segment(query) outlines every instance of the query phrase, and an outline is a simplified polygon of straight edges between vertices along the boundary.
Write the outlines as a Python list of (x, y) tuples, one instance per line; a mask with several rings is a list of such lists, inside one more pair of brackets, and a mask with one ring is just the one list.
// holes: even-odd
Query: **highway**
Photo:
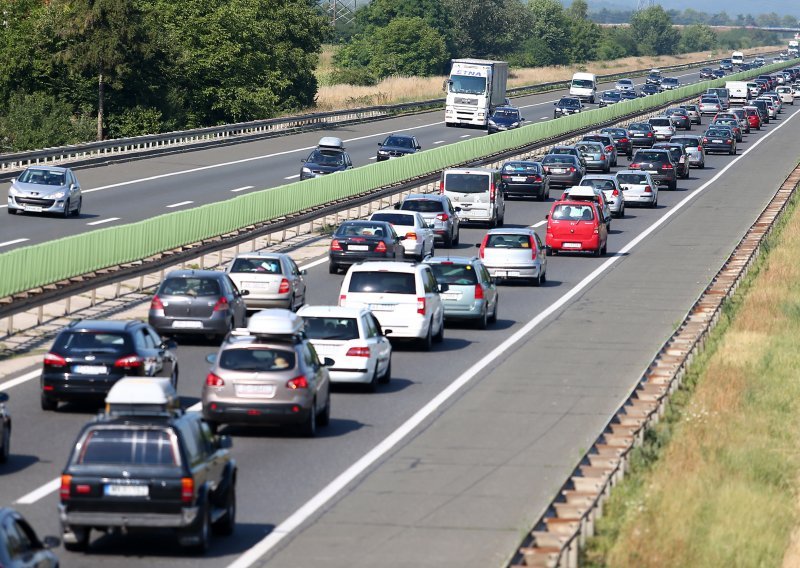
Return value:
[[(307, 157), (322, 135), (335, 135), (343, 139), (356, 167), (373, 163), (379, 141), (392, 132), (405, 132), (417, 136), (423, 149), (459, 142), (471, 137), (487, 136), (484, 130), (445, 127), (443, 121), (444, 110), (346, 126), (330, 130), (318, 130), (259, 141), (166, 155), (99, 167), (83, 168), (76, 171), (84, 193), (83, 209), (80, 217), (64, 219), (31, 214), (4, 215), (0, 230), (0, 253), (66, 236), (148, 219), (158, 215), (229, 199), (245, 193), (278, 186), (298, 179), (302, 160)], [(558, 91), (512, 99), (530, 124), (553, 118), (553, 104), (564, 93)], [(676, 74), (684, 85), (699, 80), (699, 73), (683, 71)], [(613, 83), (601, 84), (599, 90), (613, 88)], [(0, 209), (8, 209), (4, 199)]]
[[(651, 359), (798, 160), (796, 108), (789, 106), (777, 121), (746, 137), (737, 156), (708, 156), (705, 170), (693, 170), (676, 192), (661, 191), (657, 210), (628, 208), (626, 218), (613, 221), (607, 258), (560, 255), (549, 259), (547, 286), (538, 289), (517, 285), (502, 285), (498, 323), (485, 332), (459, 326), (447, 327), (445, 341), (426, 354), (399, 344), (394, 355), (392, 383), (371, 395), (344, 388), (333, 393), (331, 425), (316, 439), (302, 439), (285, 430), (229, 428), (239, 466), (238, 521), (235, 537), (214, 539), (210, 553), (203, 558), (187, 557), (168, 536), (97, 536), (88, 554), (59, 553), (63, 567), (228, 566), (243, 554), (268, 553), (268, 566), (498, 566), (509, 555), (639, 377)], [(36, 378), (8, 388), (14, 420), (12, 459), (0, 469), (0, 506), (15, 506), (43, 534), (58, 534), (56, 481), (80, 426), (92, 417), (94, 409), (71, 405), (54, 414), (40, 411)], [(120, 202), (120, 191), (151, 193), (167, 205), (187, 198), (184, 190), (222, 199), (246, 181), (221, 167), (188, 178), (178, 176), (96, 192), (92, 199)], [(97, 184), (202, 166), (203, 151), (80, 172), (84, 181), (97, 174)], [(179, 389), (185, 407), (196, 404), (207, 369), (204, 356), (216, 349), (211, 344), (182, 344), (178, 351), (181, 370)], [(323, 261), (308, 268), (309, 302), (335, 304), (342, 276), (329, 275)], [(541, 224), (550, 204), (515, 201), (508, 203), (507, 226)], [(471, 255), (486, 229), (469, 228), (454, 254)], [(263, 152), (291, 142), (313, 144), (319, 133), (259, 143)], [(357, 126), (358, 137), (389, 131), (395, 120)], [(116, 211), (120, 217), (158, 207), (137, 195), (136, 202)], [(217, 160), (243, 159), (243, 145), (213, 150)], [(552, 114), (546, 102), (558, 95), (549, 95), (525, 111), (528, 117)], [(480, 131), (441, 128), (440, 136), (481, 135)], [(298, 149), (285, 160), (286, 168), (299, 168)], [(377, 134), (363, 146), (363, 160), (373, 152)], [(425, 116), (396, 119), (408, 128)], [(158, 183), (169, 183), (170, 196), (158, 190)], [(276, 163), (263, 176), (275, 179)], [(13, 221), (53, 221), (19, 217)]]

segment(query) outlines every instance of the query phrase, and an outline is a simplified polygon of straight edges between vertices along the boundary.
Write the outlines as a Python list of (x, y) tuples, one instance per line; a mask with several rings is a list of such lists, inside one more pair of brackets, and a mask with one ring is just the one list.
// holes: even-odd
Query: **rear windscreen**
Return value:
[(531, 237), (528, 235), (504, 234), (493, 234), (488, 236), (486, 244), (486, 248), (528, 249), (532, 248), (530, 242)]
[(479, 193), (488, 192), (491, 178), (487, 175), (483, 174), (451, 173), (445, 175), (445, 191), (461, 193)]
[(618, 182), (622, 185), (647, 185), (647, 176), (643, 174), (625, 174), (621, 173), (617, 174), (617, 178)]
[(458, 285), (472, 285), (478, 282), (476, 273), (471, 265), (455, 264), (441, 263), (431, 265), (432, 270), (436, 279), (437, 283), (441, 284)]
[(304, 331), (309, 339), (326, 340), (351, 340), (359, 338), (359, 334), (357, 322), (356, 318), (328, 317), (312, 317), (304, 316)]
[(593, 207), (586, 205), (565, 205), (556, 205), (551, 216), (551, 219), (558, 220), (568, 220), (573, 221), (586, 220), (590, 221), (594, 219)]
[(662, 152), (658, 152), (638, 151), (634, 156), (633, 161), (636, 162), (644, 161), (651, 162), (666, 161), (667, 159), (666, 155)]
[(416, 294), (416, 283), (415, 274), (402, 272), (362, 271), (352, 272), (348, 291), (355, 293), (381, 293), (404, 294)]
[(371, 218), (373, 220), (387, 222), (394, 225), (409, 226), (415, 226), (414, 217), (410, 215), (398, 213), (374, 213)]
[(187, 296), (191, 297), (204, 296), (221, 296), (219, 283), (214, 279), (189, 277), (190, 278), (168, 278), (161, 286), (159, 290), (159, 295)]
[(422, 213), (437, 213), (443, 211), (443, 205), (441, 202), (433, 200), (415, 199), (404, 201), (401, 207), (402, 210), (414, 211)]
[(581, 186), (587, 186), (592, 187), (603, 190), (611, 190), (615, 189), (615, 185), (612, 180), (604, 179), (583, 179), (580, 183)]
[(357, 236), (361, 237), (366, 236), (374, 237), (377, 236), (388, 236), (386, 229), (386, 225), (382, 223), (371, 224), (365, 223), (343, 223), (337, 230), (334, 236), (342, 238), (344, 237)]
[(651, 119), (650, 124), (654, 126), (671, 126), (671, 123), (669, 119)]
[(223, 369), (231, 371), (248, 372), (265, 372), (289, 370), (295, 368), (295, 355), (294, 351), (276, 348), (259, 347), (255, 348), (227, 349), (223, 350), (218, 359), (218, 366)]
[(276, 259), (242, 258), (238, 258), (234, 260), (230, 273), (254, 273), (281, 274), (282, 272), (280, 261)]
[(547, 165), (558, 164), (563, 164), (574, 165), (576, 159), (571, 155), (558, 155), (552, 154), (545, 157), (542, 163)]
[(92, 431), (88, 434), (76, 459), (76, 464), (87, 465), (131, 465), (154, 466), (177, 466), (180, 461), (167, 431), (162, 430), (102, 429)]
[(119, 333), (74, 331), (75, 332), (62, 332), (57, 338), (54, 344), (53, 349), (58, 352), (64, 353), (65, 352), (75, 353), (84, 352), (117, 354), (130, 353), (133, 349), (132, 341), (128, 335)]
[(531, 174), (535, 174), (540, 173), (540, 168), (538, 164), (534, 163), (507, 163), (502, 167), (502, 172), (508, 174), (520, 173)]

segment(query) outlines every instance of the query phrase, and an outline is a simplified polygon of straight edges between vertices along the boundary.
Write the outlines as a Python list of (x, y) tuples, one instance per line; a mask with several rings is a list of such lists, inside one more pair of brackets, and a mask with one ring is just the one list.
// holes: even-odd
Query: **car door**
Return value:
[(391, 347), (388, 340), (382, 333), (380, 325), (371, 313), (365, 312), (361, 318), (360, 326), (364, 331), (365, 339), (370, 348), (370, 351), (376, 359), (376, 366), (378, 375), (383, 377), (389, 365), (391, 354)]
[(547, 260), (545, 245), (541, 240), (538, 234), (532, 230), (534, 239), (537, 249), (537, 256), (540, 261), (541, 265), (541, 271), (542, 273), (546, 272)]
[(163, 363), (162, 359), (159, 355), (158, 347), (153, 338), (146, 333), (144, 328), (140, 327), (133, 332), (133, 338), (136, 351), (143, 360), (144, 366), (144, 375), (150, 377), (159, 377), (164, 376), (163, 371)]
[(439, 332), (443, 326), (443, 303), (439, 293), (438, 286), (434, 275), (429, 267), (426, 266), (421, 269), (421, 276), (424, 294), (426, 298), (426, 305), (431, 306), (432, 320), (432, 329), (436, 330), (435, 334)]
[(177, 364), (176, 356), (167, 346), (160, 336), (152, 327), (147, 326), (142, 329), (145, 335), (154, 346), (156, 355), (160, 369), (158, 376), (171, 377), (175, 371)]
[(476, 272), (484, 289), (484, 295), (486, 296), (488, 304), (488, 311), (490, 314), (494, 312), (498, 299), (497, 286), (494, 280), (489, 273), (488, 270), (482, 262), (478, 261), (478, 266), (479, 268)]
[(295, 306), (304, 305), (306, 301), (306, 285), (303, 272), (291, 257), (285, 257), (286, 264), (288, 265), (288, 271), (287, 273), (293, 275), (292, 285), (294, 290), (296, 302)]
[(304, 365), (308, 372), (308, 376), (313, 377), (316, 406), (314, 411), (319, 412), (324, 406), (329, 395), (329, 391), (330, 385), (328, 371), (321, 363), (317, 354), (311, 342), (305, 341), (300, 347)]
[(608, 231), (608, 223), (606, 219), (601, 213), (595, 203), (595, 211), (598, 221), (598, 227), (599, 241), (603, 244), (607, 243)]
[(40, 546), (37, 538), (30, 527), (27, 532), (20, 523), (21, 521), (10, 514), (3, 519), (3, 525), (0, 532), (4, 533), (6, 552), (10, 561), (10, 568), (39, 568), (53, 565), (41, 553), (45, 552)]
[(217, 480), (213, 474), (213, 462), (208, 457), (205, 442), (201, 439), (198, 424), (198, 419), (187, 414), (174, 424), (180, 437), (185, 455), (186, 463), (194, 480), (195, 488), (200, 488), (207, 484), (210, 491), (215, 491)]
[(246, 305), (241, 293), (236, 285), (227, 274), (223, 274), (220, 281), (224, 293), (233, 309), (233, 321), (234, 327), (244, 327), (246, 320)]
[(434, 234), (433, 229), (427, 226), (420, 213), (415, 213), (414, 220), (415, 225), (414, 230), (421, 233), (423, 236), (424, 242), (422, 250), (423, 257), (427, 254), (433, 254), (434, 244)]

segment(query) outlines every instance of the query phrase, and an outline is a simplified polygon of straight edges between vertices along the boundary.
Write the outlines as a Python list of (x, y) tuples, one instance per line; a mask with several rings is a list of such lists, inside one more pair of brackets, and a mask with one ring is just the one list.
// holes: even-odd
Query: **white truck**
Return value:
[(469, 125), (487, 127), (488, 119), (496, 107), (505, 104), (508, 72), (508, 63), (503, 61), (495, 61), (475, 59), (453, 59), (451, 71), (445, 85), (446, 95), (445, 120), (446, 126)]
[(789, 57), (797, 57), (800, 53), (800, 42), (797, 40), (790, 40), (788, 44), (787, 50)]
[(735, 51), (732, 53), (731, 60), (733, 65), (736, 66), (741, 66), (744, 62), (744, 56), (743, 52), (739, 51)]
[(728, 81), (725, 83), (725, 87), (729, 92), (729, 103), (731, 106), (735, 105), (739, 105), (743, 106), (746, 105), (750, 98), (750, 92), (747, 81)]
[[(582, 101), (587, 101), (592, 104), (594, 104), (597, 91), (597, 79), (595, 74), (582, 72), (578, 72), (573, 75), (569, 91), (570, 96), (578, 98)], [(651, 74), (655, 71), (654, 69)]]

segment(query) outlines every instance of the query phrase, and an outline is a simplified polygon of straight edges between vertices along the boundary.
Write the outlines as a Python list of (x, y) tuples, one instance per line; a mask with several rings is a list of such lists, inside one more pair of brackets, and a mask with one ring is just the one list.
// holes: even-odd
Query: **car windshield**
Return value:
[(343, 237), (358, 236), (365, 237), (386, 236), (385, 225), (382, 223), (367, 223), (363, 222), (357, 223), (349, 223), (345, 222), (339, 227), (335, 233), (335, 237)]
[(632, 80), (628, 79), (620, 79), (618, 82), (619, 85), (631, 85), (633, 84)]
[(554, 207), (551, 219), (556, 220), (565, 220), (578, 221), (583, 220), (590, 221), (594, 219), (594, 214), (593, 207), (589, 205), (565, 204), (559, 204)]
[(671, 142), (683, 145), (689, 147), (695, 147), (699, 146), (699, 140), (695, 138), (683, 137), (672, 137)]
[(637, 151), (633, 159), (633, 162), (640, 162), (644, 161), (648, 162), (661, 161), (666, 161), (667, 159), (665, 152), (647, 151)]
[(625, 137), (627, 136), (627, 132), (623, 129), (604, 129), (603, 131), (608, 133), (609, 134), (614, 137)]
[(423, 213), (438, 213), (444, 211), (444, 206), (442, 202), (434, 200), (422, 199), (412, 199), (410, 200), (405, 200), (402, 204), (401, 209), (404, 210), (413, 211)]
[(49, 170), (29, 168), (27, 169), (19, 176), (18, 181), (22, 183), (56, 186), (61, 186), (65, 184), (65, 174), (62, 172), (58, 172)]
[(445, 176), (445, 190), (460, 193), (479, 193), (488, 192), (491, 180), (491, 176), (484, 174), (454, 173), (447, 173)]
[(383, 143), (384, 146), (388, 146), (409, 149), (414, 148), (414, 143), (413, 139), (408, 137), (402, 136), (389, 136)]
[(356, 318), (328, 317), (312, 317), (304, 316), (304, 330), (308, 338), (314, 340), (351, 340), (359, 338), (358, 326)]
[(130, 337), (126, 334), (109, 332), (91, 331), (70, 331), (59, 334), (53, 346), (54, 350), (62, 353), (67, 352), (75, 353), (80, 352), (103, 353), (119, 354), (130, 353), (133, 349), (132, 343)]
[(585, 79), (577, 79), (572, 81), (572, 87), (579, 88), (583, 88), (590, 89), (594, 87), (593, 81)]
[(215, 279), (205, 278), (187, 277), (189, 278), (168, 278), (161, 286), (158, 292), (159, 295), (196, 297), (199, 296), (220, 296), (221, 293), (219, 284)]
[(179, 466), (179, 457), (175, 450), (168, 432), (164, 430), (149, 429), (145, 430), (135, 429), (104, 429), (92, 430), (86, 437), (77, 455), (76, 464), (85, 465), (161, 466)]
[(484, 94), (486, 90), (486, 78), (484, 77), (454, 75), (450, 77), (449, 86), (450, 93), (463, 94)]
[(248, 348), (226, 349), (219, 355), (217, 365), (221, 368), (229, 371), (248, 372), (273, 372), (289, 370), (295, 367), (296, 358), (293, 350), (265, 347)]
[(236, 258), (230, 270), (231, 273), (254, 273), (277, 274), (282, 274), (281, 264), (278, 259), (268, 258)]
[(473, 285), (478, 283), (476, 272), (470, 264), (457, 264), (449, 262), (443, 262), (441, 263), (430, 264), (437, 282), (441, 284), (458, 285)]
[(512, 120), (518, 120), (520, 115), (518, 111), (514, 110), (504, 109), (498, 109), (493, 113), (492, 118), (498, 118)]
[(583, 138), (584, 141), (589, 142), (596, 142), (605, 145), (610, 144), (610, 142), (607, 138), (603, 136), (593, 135), (585, 135)]
[(606, 190), (611, 190), (615, 189), (615, 185), (613, 181), (608, 179), (594, 179), (590, 178), (581, 180), (579, 185), (593, 187), (597, 189)]
[(553, 164), (562, 164), (575, 165), (575, 158), (573, 155), (563, 154), (560, 155), (556, 154), (551, 154), (544, 157), (542, 163), (546, 165)]
[(564, 98), (559, 101), (559, 106), (570, 108), (576, 108), (580, 106), (580, 101), (576, 99)]
[(372, 220), (388, 222), (393, 225), (410, 226), (415, 226), (415, 220), (414, 215), (407, 214), (386, 212), (387, 213), (376, 213), (371, 216)]
[(342, 166), (345, 164), (344, 153), (336, 151), (324, 150), (317, 149), (311, 153), (307, 160), (310, 163), (325, 166)]
[(357, 271), (352, 273), (348, 291), (354, 293), (373, 293), (396, 294), (416, 294), (416, 281), (415, 274), (403, 272), (373, 271)]
[(679, 81), (675, 78), (668, 77), (664, 79), (663, 82), (669, 84), (677, 83)]
[(515, 163), (507, 163), (503, 166), (502, 171), (503, 173), (512, 174), (516, 173), (535, 174), (540, 173), (540, 166), (536, 163), (532, 163), (519, 162)]
[(550, 150), (550, 155), (576, 155), (578, 151), (576, 147), (557, 147)]
[(619, 92), (615, 91), (608, 91), (603, 93), (603, 98), (606, 99), (612, 100), (616, 100), (620, 99), (621, 96)]
[(647, 185), (647, 176), (643, 174), (629, 173), (618, 173), (617, 176), (618, 183), (621, 185)]

